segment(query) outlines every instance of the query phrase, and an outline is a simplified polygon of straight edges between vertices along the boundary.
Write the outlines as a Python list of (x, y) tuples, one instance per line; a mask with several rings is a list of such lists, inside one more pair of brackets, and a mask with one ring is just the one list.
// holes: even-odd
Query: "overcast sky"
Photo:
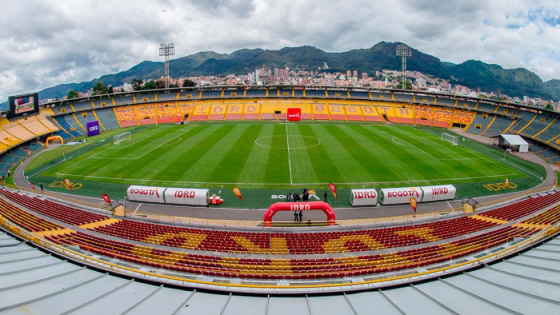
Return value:
[(446, 61), (458, 63), (471, 59), (476, 59), (510, 68), (524, 67), (536, 73), (546, 81), (560, 76), (560, 1), (494, 0), (445, 1), (437, 0), (342, 1), (310, 0), (203, 0), (185, 1), (163, 0), (106, 1), (102, 0), (56, 1), (0, 0), (2, 11), (0, 22), (0, 103), (10, 95), (36, 91), (63, 83), (88, 81), (102, 75), (125, 70), (144, 60), (160, 61), (158, 49), (160, 43), (171, 42), (175, 44), (177, 57), (208, 50), (226, 54), (241, 48), (277, 49), (288, 46), (312, 45), (329, 52), (337, 52), (360, 48), (368, 48), (380, 41), (399, 41)]

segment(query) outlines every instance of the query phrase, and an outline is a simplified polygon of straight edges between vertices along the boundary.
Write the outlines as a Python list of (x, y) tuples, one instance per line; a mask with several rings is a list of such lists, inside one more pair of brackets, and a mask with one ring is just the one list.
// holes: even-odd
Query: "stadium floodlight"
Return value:
[(396, 56), (398, 56), (402, 57), (402, 86), (403, 90), (406, 89), (406, 84), (405, 86), (406, 78), (406, 59), (407, 57), (411, 57), (411, 48), (408, 46), (404, 44), (398, 44), (397, 47), (396, 52)]
[(159, 55), (160, 56), (164, 56), (165, 58), (165, 63), (164, 67), (165, 73), (165, 89), (169, 89), (169, 56), (174, 55), (175, 55), (175, 50), (174, 45), (173, 43), (169, 43), (167, 44), (160, 44)]

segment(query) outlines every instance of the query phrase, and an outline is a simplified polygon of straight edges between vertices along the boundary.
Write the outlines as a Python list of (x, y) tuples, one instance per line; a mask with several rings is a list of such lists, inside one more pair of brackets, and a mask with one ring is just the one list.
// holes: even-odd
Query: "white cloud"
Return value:
[(14, 1), (3, 7), (3, 17), (0, 21), (0, 103), (9, 95), (38, 90), (62, 83), (79, 82), (127, 69), (143, 60), (159, 60), (158, 49), (160, 43), (175, 42), (177, 57), (208, 50), (224, 53), (243, 48), (279, 49), (286, 46), (312, 45), (329, 52), (370, 47), (380, 41), (401, 41), (443, 60), (458, 63), (471, 59), (498, 64), (506, 68), (525, 67), (537, 73), (544, 80), (560, 77), (560, 27), (555, 25), (560, 19), (560, 3), (556, 1), (540, 1), (504, 0), (482, 1), (396, 0), (389, 2), (358, 0), (353, 1), (221, 0), (197, 1), (162, 0), (114, 1)]

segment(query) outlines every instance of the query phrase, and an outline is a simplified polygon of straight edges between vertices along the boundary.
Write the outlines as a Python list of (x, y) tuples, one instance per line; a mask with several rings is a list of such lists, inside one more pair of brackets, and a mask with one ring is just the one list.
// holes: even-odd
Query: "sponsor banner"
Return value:
[(420, 187), (423, 192), (423, 196), (421, 200), (422, 202), (426, 202), (455, 199), (456, 189), (453, 185), (439, 185), (437, 186), (426, 186)]
[(287, 111), (287, 120), (290, 121), (301, 121), (301, 108), (288, 108)]
[(133, 186), (128, 187), (127, 193), (128, 199), (131, 201), (147, 202), (156, 203), (165, 203), (164, 196), (165, 188), (160, 187), (138, 186)]
[(202, 189), (180, 188), (167, 188), (164, 193), (165, 203), (172, 204), (188, 205), (205, 206), (208, 204), (209, 189)]
[(87, 122), (87, 133), (88, 137), (99, 135), (100, 131), (99, 130), (99, 122), (97, 120), (93, 121)]
[(391, 188), (381, 189), (380, 194), (380, 200), (383, 205), (396, 204), (408, 204), (411, 197), (413, 197), (417, 200), (422, 200), (423, 193), (420, 187), (407, 187), (403, 188)]
[(350, 203), (351, 201), (352, 206), (376, 206), (379, 198), (378, 192), (374, 189), (352, 189), (351, 192)]

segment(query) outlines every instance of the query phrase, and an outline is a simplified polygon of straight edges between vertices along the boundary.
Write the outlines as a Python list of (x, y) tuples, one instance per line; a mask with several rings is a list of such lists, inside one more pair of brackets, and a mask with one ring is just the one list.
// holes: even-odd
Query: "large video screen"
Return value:
[(10, 108), (9, 115), (9, 119), (39, 112), (38, 92), (33, 94), (23, 95), (17, 96), (13, 96), (9, 97), (9, 104)]

